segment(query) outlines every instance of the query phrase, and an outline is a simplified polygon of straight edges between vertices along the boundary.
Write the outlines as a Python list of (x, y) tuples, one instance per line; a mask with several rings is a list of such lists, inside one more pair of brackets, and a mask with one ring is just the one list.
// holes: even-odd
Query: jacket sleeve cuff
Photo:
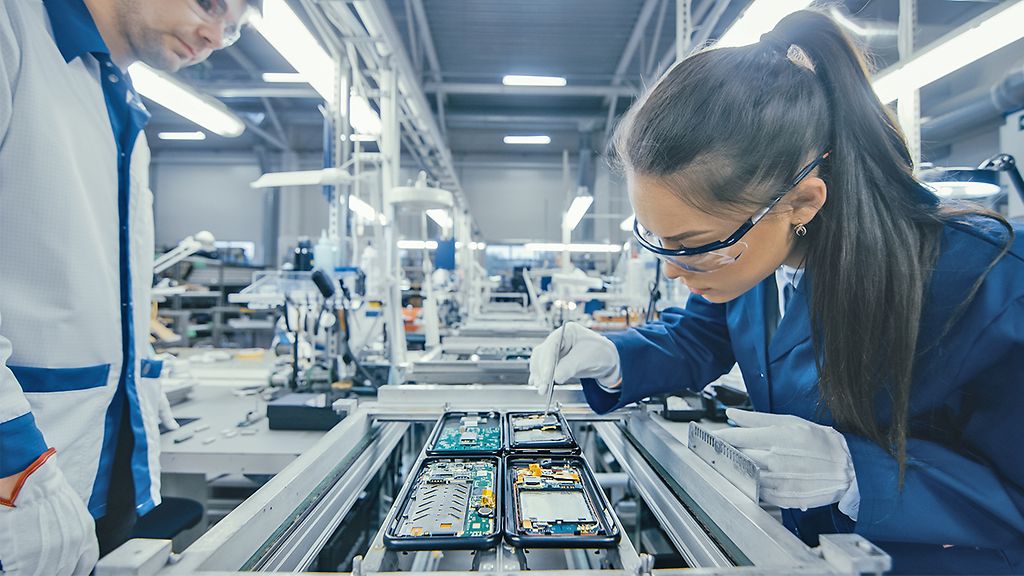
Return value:
[(628, 331), (627, 332), (613, 333), (606, 336), (615, 346), (619, 357), (619, 377), (617, 386), (613, 387), (603, 385), (594, 378), (585, 378), (581, 379), (584, 395), (588, 403), (597, 414), (605, 414), (646, 398), (650, 392), (646, 395), (631, 382), (630, 375), (640, 373), (639, 367), (632, 366), (636, 361), (636, 354), (632, 354), (629, 347), (646, 345), (640, 337)]
[(598, 381), (592, 378), (583, 378), (581, 381), (585, 398), (593, 411), (599, 414), (606, 414), (625, 405), (621, 400), (622, 395), (620, 391), (607, 388), (598, 383)]
[(5, 478), (20, 473), (25, 470), (47, 450), (47, 446), (42, 434), (35, 424), (34, 415), (27, 413), (0, 424), (0, 478)]
[(838, 510), (855, 522), (859, 518), (860, 497), (859, 487), (856, 476), (854, 476), (850, 487), (842, 497), (838, 503)]

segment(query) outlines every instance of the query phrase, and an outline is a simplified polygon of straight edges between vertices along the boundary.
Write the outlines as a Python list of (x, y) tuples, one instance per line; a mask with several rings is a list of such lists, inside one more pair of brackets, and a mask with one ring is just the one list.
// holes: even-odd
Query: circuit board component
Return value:
[(414, 539), (422, 543), (424, 549), (431, 549), (435, 546), (430, 541), (439, 539), (456, 545), (444, 547), (458, 547), (458, 540), (464, 540), (469, 547), (497, 534), (497, 505), (495, 493), (498, 476), (497, 460), (488, 458), (426, 458), (414, 479), (396, 522), (396, 528), (390, 538), (391, 543)]
[(513, 495), (520, 534), (524, 536), (586, 536), (603, 534), (603, 527), (599, 519), (599, 513), (586, 486), (582, 470), (575, 464), (568, 462), (537, 462), (527, 463), (518, 461), (510, 464), (510, 475), (513, 479)]
[(567, 433), (563, 428), (561, 419), (554, 413), (528, 413), (524, 414), (509, 414), (513, 439), (514, 444), (533, 443), (555, 443), (569, 440)]
[(427, 452), (431, 454), (492, 453), (498, 454), (502, 447), (502, 439), (500, 414), (492, 412), (481, 412), (477, 413), (448, 413), (443, 416), (433, 444)]
[(559, 411), (545, 412), (534, 411), (530, 412), (511, 412), (506, 415), (506, 432), (510, 451), (514, 453), (569, 454), (577, 453), (579, 449), (572, 435), (572, 431), (564, 417)]

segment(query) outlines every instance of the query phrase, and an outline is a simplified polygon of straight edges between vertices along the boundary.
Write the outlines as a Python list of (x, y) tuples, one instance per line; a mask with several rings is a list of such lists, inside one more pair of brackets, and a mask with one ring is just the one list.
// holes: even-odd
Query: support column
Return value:
[[(921, 146), (920, 131), (920, 106), (919, 89), (909, 89), (899, 94), (897, 102), (897, 112), (898, 120), (905, 134), (913, 163), (915, 167), (920, 163)], [(900, 8), (898, 26), (898, 43), (900, 62), (905, 62), (913, 56), (915, 30), (916, 26), (917, 0), (900, 0)]]

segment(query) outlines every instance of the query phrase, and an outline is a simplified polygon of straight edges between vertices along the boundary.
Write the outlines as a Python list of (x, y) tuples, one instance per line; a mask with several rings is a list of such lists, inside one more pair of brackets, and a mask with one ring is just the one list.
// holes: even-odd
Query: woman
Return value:
[(705, 50), (677, 64), (622, 121), (615, 138), (615, 154), (626, 175), (640, 245), (660, 255), (668, 277), (685, 281), (693, 294), (685, 309), (666, 309), (659, 322), (605, 338), (574, 324), (559, 330), (533, 353), (531, 383), (546, 389), (557, 354), (556, 383), (580, 376), (589, 405), (602, 414), (654, 394), (705, 386), (738, 363), (757, 412), (730, 412), (738, 426), (720, 435), (759, 462), (764, 472), (763, 500), (782, 507), (785, 525), (811, 546), (820, 534), (856, 531), (891, 553), (895, 572), (1024, 572), (1024, 289), (1024, 247), (1000, 216), (950, 209), (913, 176), (908, 148), (892, 116), (873, 93), (862, 54), (829, 17), (808, 10), (791, 14), (753, 46)]

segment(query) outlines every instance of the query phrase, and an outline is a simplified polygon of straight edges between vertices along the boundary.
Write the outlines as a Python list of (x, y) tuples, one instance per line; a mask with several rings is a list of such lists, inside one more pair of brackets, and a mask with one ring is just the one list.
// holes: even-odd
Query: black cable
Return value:
[(661, 297), (660, 289), (660, 285), (662, 273), (661, 260), (657, 258), (656, 263), (656, 274), (654, 282), (651, 286), (649, 296), (648, 306), (645, 315), (645, 323), (653, 323), (657, 304)]
[(351, 305), (351, 294), (343, 280), (339, 280), (342, 296), (342, 318), (345, 326), (342, 341), (344, 348), (343, 358), (351, 362), (355, 368), (355, 374), (362, 373), (365, 379), (369, 381), (375, 388), (379, 388), (380, 384), (372, 373), (361, 364), (356, 356), (352, 353), (350, 343), (350, 330), (349, 309)]

